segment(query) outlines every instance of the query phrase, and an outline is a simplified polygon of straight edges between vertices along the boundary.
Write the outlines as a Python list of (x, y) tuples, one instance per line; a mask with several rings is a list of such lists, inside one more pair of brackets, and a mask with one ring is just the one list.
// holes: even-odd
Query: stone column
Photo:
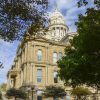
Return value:
[(27, 62), (28, 50), (28, 43), (26, 43), (25, 46), (25, 62)]
[(31, 79), (33, 85), (33, 69), (34, 65), (32, 63), (31, 67), (32, 71), (31, 69)]
[(21, 55), (22, 57), (21, 56), (22, 59), (22, 65), (23, 63), (23, 50)]
[(34, 46), (34, 52), (33, 53), (34, 57), (34, 61), (36, 61), (35, 57), (36, 59), (37, 57), (36, 58), (37, 54), (35, 54), (35, 44)]
[(24, 64), (23, 73), (23, 77), (25, 83), (26, 75), (26, 68)]
[(22, 71), (22, 77), (21, 75), (22, 79), (22, 85), (24, 81), (24, 68)]
[(29, 78), (29, 82), (32, 83), (32, 64), (30, 62), (29, 67), (29, 71), (30, 75)]
[(24, 62), (26, 62), (26, 57), (27, 57), (26, 53), (27, 55), (26, 49), (26, 45), (25, 43), (25, 47), (24, 56), (25, 54), (24, 58), (25, 56)]
[(33, 50), (32, 42), (30, 42), (30, 47), (29, 45), (30, 49), (29, 47), (30, 51), (30, 60), (32, 63), (33, 60), (32, 55), (33, 57), (32, 48)]
[(10, 87), (10, 83), (11, 79), (10, 80), (10, 75), (8, 73), (8, 77), (7, 82), (8, 80), (7, 85), (7, 89), (11, 88)]
[(29, 64), (25, 64), (25, 75), (26, 73), (25, 78), (27, 84), (28, 81), (28, 66), (27, 65)]
[(26, 67), (27, 67), (27, 82), (30, 83), (30, 63), (28, 63)]
[(28, 41), (27, 46), (27, 60), (29, 63), (30, 59), (30, 45)]

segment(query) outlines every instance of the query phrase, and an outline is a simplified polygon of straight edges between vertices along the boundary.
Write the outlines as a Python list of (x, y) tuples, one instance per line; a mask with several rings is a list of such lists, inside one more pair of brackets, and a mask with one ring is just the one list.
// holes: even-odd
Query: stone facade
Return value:
[(64, 50), (65, 48), (69, 48), (70, 44), (69, 43), (69, 36), (70, 36), (68, 32), (68, 26), (66, 26), (65, 21), (61, 13), (56, 9), (55, 10), (51, 16), (50, 15), (50, 19), (48, 29), (49, 29), (46, 35), (44, 36), (39, 35), (33, 36), (28, 36), (24, 39), (23, 39), (18, 47), (16, 55), (16, 57), (14, 60), (14, 62), (11, 68), (8, 72), (7, 76), (8, 80), (7, 85), (7, 89), (12, 88), (16, 88), (34, 86), (37, 91), (37, 93), (42, 90), (45, 89), (46, 86), (53, 85), (57, 85), (64, 87), (63, 82), (57, 77), (56, 76), (59, 69), (57, 66), (57, 60), (61, 59), (62, 56), (64, 56)]

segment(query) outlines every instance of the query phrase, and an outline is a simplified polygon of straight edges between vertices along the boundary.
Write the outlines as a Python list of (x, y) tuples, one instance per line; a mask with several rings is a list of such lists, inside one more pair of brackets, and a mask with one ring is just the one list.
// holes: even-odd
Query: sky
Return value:
[[(63, 15), (66, 21), (66, 24), (69, 28), (69, 32), (76, 32), (77, 30), (76, 25), (75, 27), (75, 22), (78, 21), (78, 14), (82, 13), (84, 14), (86, 10), (87, 7), (89, 7), (93, 6), (93, 0), (87, 0), (89, 1), (89, 5), (85, 7), (78, 8), (77, 5), (77, 1), (79, 0), (49, 0), (49, 4), (48, 11), (50, 13), (54, 12), (53, 11), (56, 3), (57, 5), (59, 10)], [(10, 69), (12, 64), (13, 64), (13, 61), (16, 55), (16, 51), (19, 43), (18, 41), (14, 41), (13, 43), (6, 42), (0, 39), (0, 61), (2, 61), (4, 65), (4, 69), (0, 69), (0, 84), (3, 83), (7, 82), (7, 73), (9, 69)]]

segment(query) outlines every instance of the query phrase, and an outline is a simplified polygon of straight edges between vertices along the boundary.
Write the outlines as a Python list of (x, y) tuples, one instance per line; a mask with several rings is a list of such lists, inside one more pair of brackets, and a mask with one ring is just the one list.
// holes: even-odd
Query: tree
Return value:
[[(85, 6), (89, 3), (89, 0), (79, 0), (78, 3), (78, 7)], [(100, 0), (94, 0), (94, 4), (95, 4), (97, 8), (100, 8)]]
[(91, 94), (91, 91), (87, 88), (79, 87), (77, 87), (72, 90), (72, 95), (73, 95), (77, 96), (77, 100), (86, 100), (86, 96)]
[(3, 67), (3, 65), (0, 61), (0, 69), (4, 68)]
[(77, 26), (77, 30), (78, 34), (74, 37), (72, 42), (71, 45), (72, 47), (68, 49), (65, 50), (65, 55), (67, 55), (63, 57), (62, 60), (58, 61), (58, 65), (60, 69), (59, 74), (62, 80), (65, 80), (65, 84), (68, 85), (72, 85), (74, 87), (79, 85), (86, 84), (86, 85), (94, 87), (98, 89), (100, 88), (100, 66), (100, 31), (100, 9), (98, 5), (99, 5), (100, 1), (98, 1), (98, 2), (94, 8), (88, 8), (86, 14), (84, 15), (79, 15), (79, 20), (76, 24)]
[(7, 84), (6, 83), (2, 83), (0, 87), (3, 91), (6, 91), (6, 88)]
[[(48, 4), (48, 0), (0, 0), (0, 39), (4, 39), (3, 40), (11, 42), (15, 40), (20, 40), (24, 37), (25, 37), (27, 30), (28, 32), (28, 34), (33, 35), (39, 32), (41, 28), (45, 28), (46, 26), (47, 19), (46, 16), (45, 16)], [(0, 70), (1, 68), (2, 67), (3, 67), (1, 63), (0, 64)]]
[(9, 97), (15, 97), (15, 100), (16, 100), (16, 98), (26, 99), (26, 95), (27, 96), (25, 92), (24, 91), (13, 88), (12, 88), (8, 90), (7, 91), (6, 95)]
[(66, 94), (65, 90), (61, 87), (53, 86), (47, 86), (43, 94), (45, 97), (50, 97), (57, 98), (65, 96)]
[(48, 4), (48, 0), (43, 0), (39, 1), (35, 0), (0, 0), (0, 38), (5, 40), (8, 41), (13, 41), (13, 40), (22, 38), (25, 32), (25, 28), (27, 30), (31, 24), (37, 25), (37, 23), (39, 23), (38, 26), (38, 31), (40, 28), (41, 27), (45, 25), (44, 23), (46, 22), (44, 22), (46, 18), (44, 18), (44, 14), (46, 10)]

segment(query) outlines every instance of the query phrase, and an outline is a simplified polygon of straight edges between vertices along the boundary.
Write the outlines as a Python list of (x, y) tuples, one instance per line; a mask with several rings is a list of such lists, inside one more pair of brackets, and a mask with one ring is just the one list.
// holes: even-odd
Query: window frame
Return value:
[(63, 56), (62, 52), (59, 52), (58, 55), (58, 60), (61, 60)]
[[(37, 83), (42, 83), (43, 71), (42, 69), (37, 69), (36, 77)], [(41, 73), (37, 72), (41, 70)], [(38, 73), (40, 74), (42, 75), (38, 75)], [(39, 80), (40, 80), (40, 81), (39, 82)]]
[[(57, 52), (53, 52), (53, 63), (57, 63), (58, 59), (58, 57)], [(56, 57), (55, 55), (56, 53)]]
[[(41, 49), (38, 49), (37, 54), (37, 61), (42, 61), (43, 57), (43, 53)], [(39, 55), (39, 53), (40, 53), (40, 54)]]

